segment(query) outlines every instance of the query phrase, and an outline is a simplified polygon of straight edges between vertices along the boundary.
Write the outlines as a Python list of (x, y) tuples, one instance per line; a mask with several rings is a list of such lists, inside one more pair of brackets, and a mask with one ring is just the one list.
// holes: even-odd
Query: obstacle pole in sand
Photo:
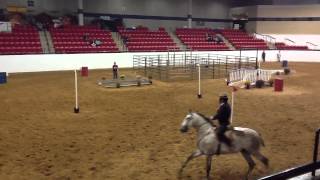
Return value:
[(231, 110), (230, 121), (232, 125), (234, 110), (234, 95), (237, 90), (238, 90), (237, 87), (233, 86), (232, 85), (232, 89), (231, 104)]
[(197, 76), (199, 76), (198, 85), (198, 95), (197, 96), (199, 99), (202, 98), (201, 89), (201, 69), (200, 62), (198, 65), (197, 63), (199, 75)]
[(79, 109), (78, 98), (78, 89), (77, 74), (77, 70), (74, 70), (75, 74), (75, 102), (74, 113), (79, 113)]

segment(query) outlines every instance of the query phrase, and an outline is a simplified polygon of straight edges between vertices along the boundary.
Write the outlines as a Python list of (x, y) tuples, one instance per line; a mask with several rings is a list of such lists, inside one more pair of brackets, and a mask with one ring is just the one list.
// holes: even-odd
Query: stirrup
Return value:
[(216, 153), (216, 155), (220, 155), (221, 147), (221, 142), (219, 142)]

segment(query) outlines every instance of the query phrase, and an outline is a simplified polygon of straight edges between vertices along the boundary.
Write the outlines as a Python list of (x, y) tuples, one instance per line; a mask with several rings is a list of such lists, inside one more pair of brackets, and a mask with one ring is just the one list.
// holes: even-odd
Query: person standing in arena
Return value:
[(279, 49), (279, 52), (277, 54), (277, 61), (280, 62), (281, 60), (281, 54)]
[(113, 79), (118, 79), (118, 66), (115, 61), (113, 67), (112, 65), (113, 75)]
[(262, 61), (265, 62), (266, 54), (264, 50), (262, 53)]

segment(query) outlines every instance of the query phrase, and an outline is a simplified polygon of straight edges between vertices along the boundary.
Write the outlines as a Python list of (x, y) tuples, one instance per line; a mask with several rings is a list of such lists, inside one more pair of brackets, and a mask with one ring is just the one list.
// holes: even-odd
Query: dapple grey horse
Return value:
[[(259, 152), (261, 145), (264, 146), (264, 142), (260, 135), (255, 131), (251, 129), (247, 128), (235, 127), (230, 132), (230, 130), (225, 133), (227, 137), (231, 140), (231, 147), (223, 143), (220, 143), (215, 132), (216, 127), (213, 125), (209, 119), (200, 113), (191, 112), (187, 114), (181, 125), (180, 132), (187, 132), (189, 128), (194, 127), (197, 131), (197, 148), (187, 159), (183, 164), (179, 172), (179, 177), (181, 177), (182, 172), (185, 167), (189, 161), (193, 159), (202, 155), (207, 156), (207, 162), (206, 166), (207, 178), (210, 178), (211, 163), (213, 155), (217, 155), (218, 148), (220, 150), (219, 154), (225, 154), (236, 153), (240, 152), (249, 165), (249, 168), (245, 177), (247, 179), (249, 176), (255, 165), (255, 163), (252, 158), (251, 155), (260, 160), (268, 168), (268, 159)], [(217, 147), (220, 146), (220, 148)]]

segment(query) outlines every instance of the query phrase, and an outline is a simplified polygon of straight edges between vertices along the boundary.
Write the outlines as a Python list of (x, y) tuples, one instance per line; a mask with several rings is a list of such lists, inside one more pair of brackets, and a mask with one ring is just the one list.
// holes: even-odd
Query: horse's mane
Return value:
[(215, 127), (216, 127), (209, 118), (202, 114), (197, 112), (194, 113), (198, 115), (201, 117), (212, 126)]

